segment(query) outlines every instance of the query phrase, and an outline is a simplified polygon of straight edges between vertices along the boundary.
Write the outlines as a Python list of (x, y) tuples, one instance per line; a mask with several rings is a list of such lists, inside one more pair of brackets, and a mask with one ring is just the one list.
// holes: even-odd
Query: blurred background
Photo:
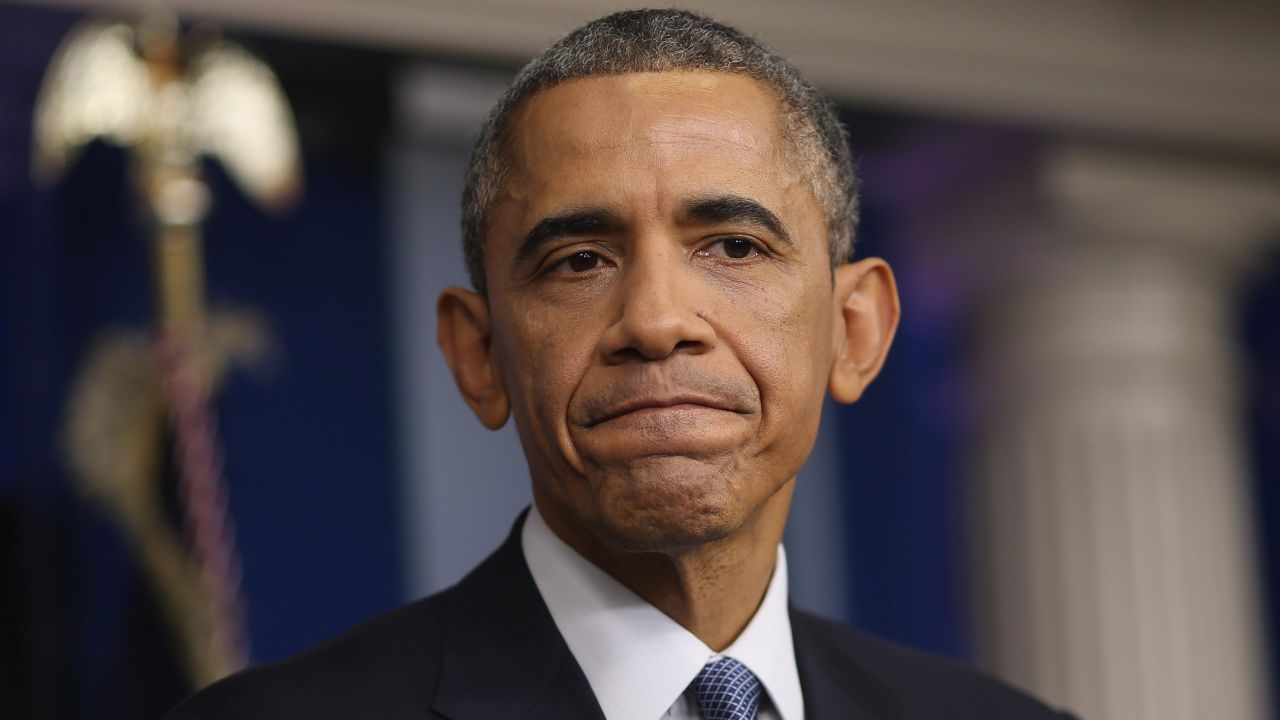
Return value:
[[(1087, 718), (1273, 718), (1280, 586), (1280, 27), (1276, 3), (1119, 0), (922, 2), (718, 0), (688, 4), (760, 37), (793, 60), (841, 106), (858, 160), (865, 204), (856, 254), (886, 256), (900, 280), (905, 318), (884, 374), (855, 407), (828, 407), (818, 446), (801, 476), (787, 540), (795, 603), (914, 647), (966, 659)], [(203, 226), (207, 304), (246, 332), (254, 361), (230, 368), (212, 400), (240, 572), (227, 581), (243, 601), (252, 663), (277, 661), (373, 615), (453, 583), (500, 542), (530, 495), (514, 431), (484, 432), (461, 401), (435, 346), (434, 299), (444, 285), (463, 284), (458, 201), (472, 133), (516, 68), (554, 38), (623, 4), (583, 0), (272, 0), (186, 0), (172, 3), (186, 26), (211, 22), (274, 69), (297, 123), (304, 174), (302, 199), (281, 214), (264, 213), (218, 161), (203, 166), (213, 202)], [(134, 20), (142, 2), (0, 2), (0, 718), (154, 718), (190, 691), (146, 550), (72, 472), (72, 400), (107, 338), (138, 343), (156, 328), (149, 223), (124, 150), (95, 141), (55, 184), (32, 182), (32, 123), (43, 76), (63, 36), (89, 13)], [(174, 528), (182, 524), (172, 488), (162, 489)]]

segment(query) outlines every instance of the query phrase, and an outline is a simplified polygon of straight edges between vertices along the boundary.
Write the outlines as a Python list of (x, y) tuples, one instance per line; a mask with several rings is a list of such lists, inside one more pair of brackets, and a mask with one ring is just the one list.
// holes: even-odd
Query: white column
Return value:
[(1001, 270), (975, 315), (974, 368), (982, 387), (972, 471), (979, 656), (995, 673), (1091, 720), (1257, 720), (1269, 716), (1259, 590), (1240, 397), (1244, 384), (1237, 350), (1235, 301), (1253, 263), (1265, 260), (1261, 241), (1280, 226), (1280, 185), (1268, 178), (1183, 161), (1091, 148), (1060, 148), (1043, 163), (1036, 210), (982, 225), (991, 231), (985, 261)]

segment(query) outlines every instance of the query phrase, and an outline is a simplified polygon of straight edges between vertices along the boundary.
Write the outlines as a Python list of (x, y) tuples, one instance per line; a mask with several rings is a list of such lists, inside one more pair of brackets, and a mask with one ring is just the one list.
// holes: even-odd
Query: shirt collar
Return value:
[(577, 553), (554, 534), (534, 507), (529, 513), (522, 531), (522, 544), (527, 565), (557, 627), (585, 675), (607, 720), (658, 720), (673, 705), (708, 661), (721, 655), (741, 661), (758, 677), (783, 720), (802, 720), (804, 710), (787, 606), (787, 570), (784, 550), (779, 544), (775, 569), (760, 607), (737, 640), (720, 655), (714, 652), (698, 638)]

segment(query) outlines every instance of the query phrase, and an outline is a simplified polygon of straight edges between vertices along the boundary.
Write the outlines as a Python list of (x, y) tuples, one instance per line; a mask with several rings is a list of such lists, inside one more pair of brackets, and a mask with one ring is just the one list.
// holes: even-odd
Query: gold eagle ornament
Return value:
[[(202, 178), (202, 157), (215, 158), (240, 188), (264, 209), (280, 210), (295, 202), (301, 191), (300, 151), (292, 113), (272, 70), (242, 48), (211, 33), (181, 45), (177, 18), (156, 12), (137, 23), (90, 19), (72, 28), (53, 58), (37, 101), (34, 123), (33, 176), (44, 185), (59, 180), (90, 141), (99, 140), (125, 148), (130, 155), (132, 176), (151, 221), (157, 325), (154, 333), (116, 328), (105, 330), (92, 345), (70, 389), (64, 443), (80, 492), (100, 505), (118, 525), (145, 571), (193, 688), (201, 687), (244, 666), (247, 656), (233, 528), (228, 515), (210, 399), (231, 366), (259, 359), (272, 348), (262, 319), (247, 311), (206, 313), (200, 226), (210, 206), (208, 187)], [(160, 484), (165, 425), (172, 431), (187, 542), (163, 511)]]

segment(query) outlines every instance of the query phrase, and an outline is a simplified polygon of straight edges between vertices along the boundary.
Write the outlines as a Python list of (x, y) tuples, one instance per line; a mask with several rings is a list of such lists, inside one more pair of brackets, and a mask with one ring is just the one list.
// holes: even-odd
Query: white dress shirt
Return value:
[(587, 679), (607, 720), (701, 720), (691, 683), (706, 663), (725, 655), (745, 664), (763, 685), (759, 720), (803, 720), (804, 708), (793, 645), (787, 602), (787, 570), (784, 550), (779, 544), (775, 569), (759, 609), (738, 638), (722, 653), (715, 653), (697, 637), (578, 554), (551, 531), (534, 506), (529, 513), (521, 533), (525, 561), (557, 627)]

